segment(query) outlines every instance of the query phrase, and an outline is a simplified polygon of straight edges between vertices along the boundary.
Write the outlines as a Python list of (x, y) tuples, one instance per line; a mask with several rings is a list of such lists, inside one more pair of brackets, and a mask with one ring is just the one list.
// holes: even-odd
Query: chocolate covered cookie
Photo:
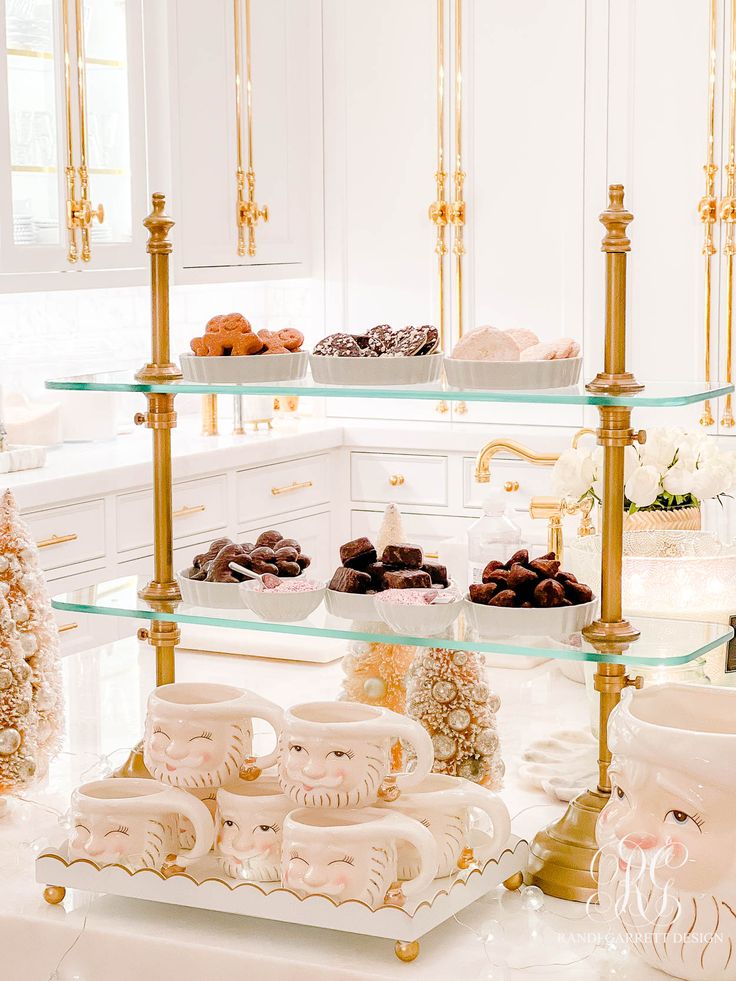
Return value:
[(314, 348), (312, 354), (320, 356), (347, 357), (360, 357), (361, 350), (353, 336), (345, 333), (335, 333), (321, 340)]
[(382, 356), (392, 349), (396, 332), (388, 325), (379, 325), (370, 329), (366, 335), (368, 339), (368, 348), (374, 351), (377, 355)]
[(228, 545), (234, 544), (231, 539), (223, 537), (213, 541), (208, 550), (205, 552), (195, 556), (193, 560), (193, 567), (200, 568), (215, 558), (221, 549)]
[(397, 566), (402, 568), (419, 569), (423, 562), (423, 551), (421, 547), (406, 543), (400, 544), (390, 544), (385, 547), (381, 559), (384, 564)]
[(422, 356), (431, 354), (436, 352), (439, 346), (439, 331), (434, 326), (426, 325), (420, 329), (427, 331), (427, 340), (424, 346), (417, 352), (417, 356)]
[(336, 569), (330, 582), (328, 588), (336, 591), (349, 593), (364, 594), (371, 588), (371, 577), (367, 573), (347, 567), (341, 566)]
[(272, 549), (274, 549), (277, 543), (283, 540), (283, 536), (279, 531), (273, 530), (268, 530), (259, 535), (256, 541), (256, 547), (266, 546)]
[(393, 570), (385, 572), (383, 579), (384, 585), (386, 589), (426, 588), (431, 588), (431, 579), (429, 574), (418, 569), (402, 569), (400, 570)]
[(367, 537), (361, 537), (344, 544), (340, 548), (340, 560), (344, 566), (357, 569), (364, 569), (370, 564), (375, 562), (377, 558), (377, 554), (373, 544)]
[(426, 329), (419, 327), (407, 327), (403, 330), (395, 332), (393, 343), (384, 356), (389, 357), (404, 357), (417, 355), (427, 343), (428, 339), (428, 335)]
[(445, 588), (449, 585), (447, 567), (439, 563), (431, 562), (424, 562), (421, 566), (421, 570), (429, 574), (433, 585), (438, 585)]
[(482, 583), (480, 584), (474, 583), (469, 585), (469, 594), (471, 602), (483, 605), (488, 605), (490, 601), (497, 591), (497, 585), (494, 583)]

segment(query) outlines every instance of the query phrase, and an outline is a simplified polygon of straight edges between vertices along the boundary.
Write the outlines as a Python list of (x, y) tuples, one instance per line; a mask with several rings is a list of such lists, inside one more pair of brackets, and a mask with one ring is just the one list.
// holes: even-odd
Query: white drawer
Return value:
[(270, 524), (261, 524), (255, 527), (249, 526), (240, 531), (237, 537), (238, 542), (255, 541), (259, 533), (273, 527), (287, 537), (293, 538), (299, 542), (304, 553), (310, 556), (312, 563), (308, 571), (316, 578), (326, 579), (330, 577), (339, 563), (338, 557), (329, 555), (330, 539), (330, 513), (326, 512), (311, 516), (290, 520), (278, 519)]
[(475, 457), (465, 457), (463, 461), (463, 506), (467, 508), (480, 509), (483, 500), (488, 494), (490, 488), (501, 488), (508, 492), (508, 503), (514, 511), (527, 512), (533, 496), (548, 496), (552, 495), (551, 484), (551, 467), (538, 467), (517, 459), (492, 458), (490, 462), (491, 481), (485, 485), (475, 482)]
[(30, 513), (23, 516), (40, 551), (40, 563), (43, 570), (48, 571), (98, 559), (105, 559), (105, 534), (104, 501), (100, 499), (68, 506)]
[[(426, 558), (431, 560), (436, 558), (443, 543), (451, 539), (464, 538), (466, 530), (475, 519), (470, 518), (414, 514), (402, 514), (402, 520), (407, 538), (413, 544), (419, 545), (424, 549)], [(383, 512), (352, 510), (351, 515), (351, 534), (353, 538), (365, 536), (375, 541), (383, 516)]]
[(388, 453), (352, 452), (351, 457), (351, 498), (355, 501), (372, 501), (389, 503), (434, 506), (446, 506), (448, 501), (447, 457), (441, 456), (393, 454)]
[(271, 516), (285, 513), (326, 503), (330, 500), (330, 462), (327, 454), (262, 467), (239, 471), (237, 475), (237, 523), (239, 527), (255, 527)]
[[(174, 484), (172, 495), (174, 541), (187, 538), (224, 528), (227, 522), (227, 476), (221, 475)], [(153, 541), (153, 498), (152, 489), (120, 495), (116, 500), (116, 528), (118, 553), (144, 548), (151, 549)]]
[[(198, 543), (179, 547), (173, 550), (173, 565), (175, 574), (190, 567), (194, 556), (207, 551), (211, 542), (218, 535), (213, 535), (212, 538), (207, 538)], [(139, 576), (147, 581), (153, 574), (153, 557), (149, 555), (119, 563), (117, 577), (132, 576)]]

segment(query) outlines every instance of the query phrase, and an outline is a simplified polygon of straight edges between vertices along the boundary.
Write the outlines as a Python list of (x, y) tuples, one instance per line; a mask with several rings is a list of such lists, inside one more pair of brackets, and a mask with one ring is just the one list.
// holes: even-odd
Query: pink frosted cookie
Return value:
[(451, 357), (455, 359), (499, 362), (520, 360), (520, 348), (514, 338), (507, 333), (490, 326), (483, 326), (475, 329), (461, 338), (454, 347)]
[(579, 356), (580, 351), (579, 344), (571, 338), (563, 338), (553, 341), (540, 343), (525, 349), (521, 353), (520, 360), (527, 361), (554, 360)]
[(511, 328), (503, 332), (515, 340), (521, 351), (531, 346), (539, 344), (539, 338), (533, 331), (521, 328)]

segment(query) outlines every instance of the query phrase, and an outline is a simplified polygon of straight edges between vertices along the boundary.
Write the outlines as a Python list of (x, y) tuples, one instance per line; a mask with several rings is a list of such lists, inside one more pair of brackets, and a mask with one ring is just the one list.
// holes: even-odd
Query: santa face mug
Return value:
[(628, 687), (609, 719), (608, 740), (613, 757), (610, 770), (612, 794), (598, 821), (600, 912), (620, 919), (638, 954), (651, 966), (688, 981), (736, 981), (736, 839), (733, 820), (736, 779), (736, 693), (733, 689), (666, 683), (637, 692)]
[(252, 718), (262, 718), (274, 729), (278, 738), (283, 713), (279, 707), (252, 692), (228, 685), (204, 683), (175, 683), (157, 687), (149, 696), (144, 739), (144, 762), (152, 776), (167, 784), (185, 789), (219, 787), (241, 776), (252, 780), (277, 759), (277, 750), (260, 758), (252, 758)]
[[(285, 713), (280, 745), (278, 773), (281, 789), (300, 806), (356, 808), (372, 804), (379, 799), (395, 799), (403, 789), (416, 785), (429, 773), (434, 761), (432, 742), (427, 732), (419, 723), (386, 709), (353, 702), (313, 702), (294, 706)], [(415, 767), (410, 773), (391, 774), (391, 745), (398, 738), (410, 743), (416, 755)]]
[[(285, 820), (282, 855), (282, 884), (303, 897), (311, 895), (325, 896), (337, 903), (358, 899), (373, 908), (384, 904), (401, 905), (406, 897), (418, 893), (430, 884), (437, 872), (437, 846), (431, 833), (417, 821), (386, 809), (366, 808), (360, 810), (303, 808), (289, 812)], [(397, 881), (397, 848), (400, 841), (411, 843), (420, 856), (419, 869), (415, 877), (399, 885)]]
[[(397, 811), (422, 823), (434, 837), (438, 850), (438, 877), (448, 876), (461, 868), (466, 868), (474, 858), (470, 845), (472, 813), (478, 809), (489, 819), (492, 826), (491, 836), (473, 829), (473, 837), (482, 835), (483, 843), (479, 848), (479, 858), (484, 862), (498, 856), (506, 844), (510, 833), (510, 818), (507, 807), (495, 793), (464, 779), (444, 774), (430, 774), (416, 787), (393, 803), (384, 805), (387, 810)], [(400, 880), (416, 876), (419, 866), (419, 858), (413, 848), (401, 845), (398, 854)]]
[(110, 778), (85, 784), (74, 791), (71, 802), (72, 834), (69, 845), (69, 856), (73, 859), (89, 859), (97, 865), (120, 864), (132, 869), (166, 867), (169, 854), (179, 849), (179, 822), (183, 816), (190, 822), (193, 832), (193, 845), (189, 850), (174, 857), (175, 866), (182, 867), (208, 853), (213, 843), (214, 831), (212, 819), (205, 805), (185, 792), (166, 786), (152, 779), (132, 778)]
[(242, 781), (217, 791), (216, 834), (215, 850), (222, 869), (228, 876), (261, 881), (278, 881), (281, 877), (281, 850), (284, 819), (294, 805), (290, 798), (283, 794), (275, 777), (263, 777), (254, 783)]

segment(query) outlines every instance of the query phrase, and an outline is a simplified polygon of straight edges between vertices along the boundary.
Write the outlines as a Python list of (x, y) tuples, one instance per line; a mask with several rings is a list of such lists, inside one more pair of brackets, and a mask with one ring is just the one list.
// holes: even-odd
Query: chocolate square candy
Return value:
[(372, 584), (372, 589), (376, 591), (382, 591), (384, 588), (384, 576), (387, 570), (389, 571), (382, 561), (376, 561), (367, 566), (364, 571), (371, 576)]
[(446, 566), (438, 563), (430, 562), (426, 562), (421, 565), (421, 570), (429, 574), (433, 584), (445, 587), (449, 586), (449, 581)]
[(401, 544), (391, 544), (386, 546), (383, 552), (382, 561), (387, 564), (391, 564), (410, 569), (420, 569), (423, 562), (423, 552), (422, 547), (406, 543)]
[(343, 565), (347, 567), (363, 570), (369, 565), (375, 562), (377, 558), (377, 554), (372, 542), (366, 537), (362, 537), (346, 543), (340, 547), (340, 559)]
[(329, 588), (336, 591), (351, 593), (365, 594), (371, 587), (371, 577), (367, 573), (357, 570), (342, 566), (337, 568), (329, 584)]
[(389, 571), (384, 574), (384, 588), (389, 589), (420, 588), (431, 588), (432, 581), (429, 574), (419, 569), (403, 569), (401, 570)]

